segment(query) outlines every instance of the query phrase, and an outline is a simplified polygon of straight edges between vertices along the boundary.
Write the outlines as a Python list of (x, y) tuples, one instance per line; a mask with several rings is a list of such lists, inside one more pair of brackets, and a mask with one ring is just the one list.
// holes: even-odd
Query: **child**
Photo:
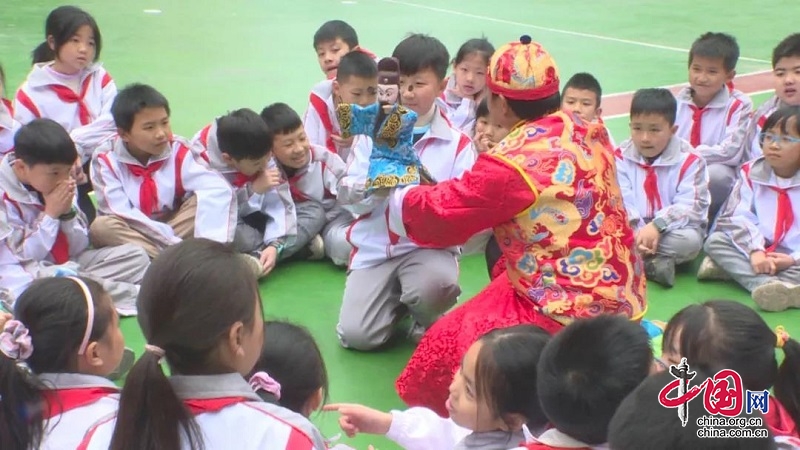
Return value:
[(239, 109), (217, 119), (197, 133), (192, 140), (192, 148), (209, 167), (223, 176), (234, 191), (238, 207), (238, 219), (233, 244), (237, 250), (254, 257), (246, 259), (258, 264), (254, 269), (260, 276), (265, 276), (274, 268), (279, 256), (278, 252), (295, 233), (296, 224), (293, 204), (288, 183), (282, 181), (281, 175), (272, 158), (273, 135), (260, 116), (250, 109)]
[(14, 117), (13, 108), (13, 104), (5, 98), (5, 86), (6, 84), (5, 75), (1, 64), (0, 67), (0, 158), (13, 150), (13, 144), (14, 136), (19, 129), (21, 125)]
[(109, 296), (98, 283), (86, 278), (68, 277), (35, 280), (19, 298), (14, 309), (15, 318), (5, 324), (0, 335), (0, 377), (2, 381), (3, 400), (0, 404), (0, 447), (6, 449), (76, 448), (85, 433), (95, 421), (118, 410), (119, 389), (105, 377), (120, 363), (123, 354), (124, 340), (119, 324), (119, 319)]
[[(489, 127), (489, 116), (488, 103), (486, 97), (478, 103), (475, 114), (475, 120), (474, 127), (472, 131), (472, 135), (476, 145), (478, 145), (479, 137), (488, 131)], [(488, 150), (489, 149), (478, 150), (480, 154)]]
[(135, 314), (134, 305), (142, 275), (149, 263), (145, 253), (134, 245), (123, 245), (96, 250), (89, 250), (88, 226), (85, 215), (75, 205), (75, 181), (69, 176), (77, 154), (74, 142), (60, 125), (49, 119), (35, 119), (22, 127), (15, 137), (15, 151), (6, 155), (0, 164), (0, 221), (9, 224), (11, 232), (0, 249), (0, 260), (12, 261), (0, 274), (0, 287), (8, 289), (17, 298), (36, 278), (52, 276), (59, 270), (76, 272), (102, 283), (114, 300), (121, 313)]
[(795, 222), (795, 211), (800, 211), (800, 118), (800, 106), (779, 109), (769, 117), (764, 125), (766, 132), (762, 136), (764, 155), (742, 166), (738, 179), (705, 244), (706, 257), (698, 272), (698, 279), (720, 278), (720, 273), (728, 275), (750, 292), (754, 302), (765, 311), (781, 311), (791, 307), (800, 308), (800, 230)]
[[(775, 394), (768, 399), (769, 408), (764, 420), (774, 435), (799, 437), (798, 428), (800, 421), (800, 380), (797, 376), (800, 371), (800, 343), (790, 338), (783, 328), (779, 326), (774, 333), (763, 319), (751, 308), (733, 301), (717, 300), (688, 306), (677, 313), (668, 323), (664, 333), (662, 354), (668, 364), (677, 364), (684, 357), (690, 366), (714, 373), (724, 369), (735, 370), (742, 378), (743, 388), (752, 391), (763, 391), (772, 389)], [(775, 353), (776, 348), (782, 349), (784, 354), (783, 361), (779, 368)]]
[(555, 335), (545, 347), (538, 366), (537, 387), (542, 409), (552, 427), (528, 443), (525, 448), (532, 450), (567, 448), (583, 449), (602, 448), (607, 441), (608, 425), (621, 402), (648, 376), (653, 359), (648, 335), (642, 326), (621, 316), (604, 315), (595, 318), (577, 320)]
[(232, 243), (237, 221), (237, 207), (232, 189), (222, 176), (199, 163), (194, 157), (187, 142), (172, 135), (169, 119), (170, 109), (166, 98), (152, 87), (134, 83), (122, 90), (114, 101), (112, 112), (119, 134), (98, 148), (93, 157), (91, 175), (95, 188), (100, 215), (91, 227), (92, 244), (97, 247), (132, 243), (144, 249), (151, 258), (155, 258), (164, 248), (191, 237), (203, 237), (225, 243)]
[[(365, 186), (373, 140), (366, 136), (356, 136), (348, 163), (347, 174), (339, 183), (338, 200), (355, 214), (360, 215), (347, 232), (348, 241), (353, 247), (337, 331), (341, 342), (345, 347), (362, 350), (373, 349), (385, 343), (392, 334), (393, 326), (398, 317), (398, 307), (407, 306), (416, 323), (412, 327), (411, 337), (416, 338), (442, 314), (454, 305), (460, 292), (458, 284), (457, 246), (444, 249), (420, 248), (407, 238), (392, 233), (387, 226), (388, 199), (380, 196), (365, 197)], [(432, 37), (416, 34), (402, 41), (391, 55), (400, 61), (400, 74), (401, 103), (418, 115), (414, 130), (414, 147), (422, 163), (437, 181), (459, 177), (473, 166), (476, 153), (468, 136), (451, 126), (444, 113), (435, 103), (444, 88), (449, 56), (444, 44)]]
[(483, 37), (479, 39), (470, 39), (460, 47), (452, 64), (453, 74), (447, 81), (447, 86), (441, 95), (439, 104), (454, 127), (470, 135), (475, 127), (476, 111), (478, 105), (484, 96), (486, 81), (486, 73), (490, 59), (495, 50), (489, 41)]
[(676, 95), (678, 108), (676, 118), (677, 136), (689, 142), (708, 164), (710, 197), (709, 221), (713, 219), (728, 196), (735, 180), (736, 171), (742, 160), (741, 149), (748, 122), (752, 113), (752, 102), (747, 95), (731, 87), (739, 54), (739, 47), (734, 37), (727, 34), (710, 32), (702, 35), (693, 43), (689, 55), (689, 87), (684, 88)]
[(318, 260), (324, 255), (330, 258), (336, 265), (343, 266), (347, 264), (352, 248), (346, 237), (347, 231), (354, 219), (352, 213), (336, 205), (337, 184), (346, 172), (345, 165), (338, 155), (309, 142), (300, 117), (291, 107), (281, 102), (266, 107), (260, 114), (274, 136), (273, 153), (282, 176), (288, 180), (293, 201), (296, 206), (297, 226), (297, 236), (292, 244), (283, 249), (280, 258), (285, 259), (295, 255), (307, 248), (306, 254)]
[(676, 264), (692, 261), (700, 252), (707, 227), (709, 198), (708, 187), (708, 175), (703, 158), (693, 153), (690, 145), (675, 135), (675, 122), (676, 100), (667, 89), (640, 89), (634, 94), (630, 112), (631, 138), (621, 144), (617, 152), (617, 168), (620, 185), (629, 220), (636, 233), (635, 248), (645, 257), (645, 270), (647, 278), (670, 288), (674, 283)]
[(509, 134), (510, 130), (499, 121), (491, 118), (488, 112), (487, 100), (485, 98), (478, 106), (476, 113), (476, 120), (473, 135), (473, 141), (478, 154), (487, 152), (505, 138)]
[(367, 50), (360, 47), (356, 31), (347, 23), (341, 20), (330, 20), (322, 25), (315, 33), (313, 39), (313, 45), (316, 52), (319, 65), (322, 71), (326, 76), (328, 80), (332, 80), (336, 78), (341, 59), (346, 55), (354, 51), (358, 51), (367, 55), (374, 60), (376, 56)]
[(313, 88), (310, 97), (310, 101), (303, 120), (305, 131), (311, 144), (325, 147), (331, 152), (340, 156), (343, 161), (347, 160), (352, 144), (353, 138), (344, 139), (340, 136), (341, 129), (337, 119), (336, 106), (341, 103), (365, 106), (375, 103), (377, 96), (378, 74), (377, 65), (371, 57), (362, 52), (350, 52), (341, 58), (335, 79), (321, 82)]
[(795, 33), (787, 37), (777, 45), (773, 51), (772, 60), (775, 88), (775, 95), (760, 106), (753, 114), (747, 127), (747, 134), (743, 143), (744, 161), (756, 159), (763, 154), (760, 137), (763, 130), (766, 119), (781, 106), (800, 106), (800, 33)]
[(504, 449), (513, 447), (526, 440), (525, 432), (530, 428), (537, 435), (545, 430), (546, 420), (540, 407), (537, 392), (537, 367), (542, 351), (550, 338), (547, 332), (535, 326), (521, 325), (513, 327), (495, 330), (485, 335), (470, 347), (450, 387), (450, 395), (446, 403), (450, 418), (444, 419), (431, 410), (420, 407), (386, 413), (360, 405), (336, 404), (325, 406), (325, 411), (338, 411), (341, 415), (339, 422), (343, 431), (351, 437), (358, 433), (378, 434), (384, 435), (406, 449)]
[[(697, 420), (708, 414), (699, 404), (697, 400), (689, 406), (686, 427), (676, 415), (676, 409), (663, 407), (658, 400), (661, 390), (676, 378), (668, 372), (662, 371), (647, 378), (622, 402), (613, 417), (609, 426), (608, 439), (610, 447), (615, 450), (666, 450), (681, 449), (704, 450), (771, 450), (776, 448), (772, 437), (761, 438), (731, 435), (723, 438), (702, 437), (703, 427), (698, 426)], [(712, 374), (692, 367), (695, 377), (688, 382), (687, 388), (699, 387)], [(740, 417), (758, 420), (762, 417), (756, 410), (749, 414), (744, 411)], [(751, 421), (749, 426), (745, 426), (753, 436), (757, 436), (757, 426)], [(671, 393), (669, 397), (676, 397), (677, 389)]]
[[(184, 241), (165, 250), (146, 273), (138, 300), (139, 322), (146, 340), (145, 351), (131, 370), (122, 389), (118, 414), (98, 422), (86, 434), (80, 448), (90, 449), (146, 450), (187, 448), (284, 449), (324, 449), (324, 443), (319, 433), (307, 419), (286, 409), (261, 401), (243, 377), (251, 371), (260, 354), (263, 341), (263, 313), (256, 278), (247, 270), (244, 262), (234, 250), (220, 243), (200, 238)], [(168, 367), (172, 375), (165, 375)]]
[[(45, 40), (35, 52), (41, 60), (37, 60), (27, 78), (16, 94), (14, 111), (16, 119), (23, 125), (36, 118), (50, 118), (65, 128), (75, 142), (84, 172), (88, 173), (88, 163), (95, 148), (114, 134), (115, 128), (110, 112), (112, 103), (117, 93), (117, 88), (110, 74), (97, 62), (102, 46), (102, 38), (95, 19), (88, 13), (74, 6), (62, 6), (51, 11), (47, 18), (45, 28)], [(87, 193), (93, 188), (90, 183), (84, 182), (79, 189), (79, 204), (91, 224), (97, 212)]]
[[(582, 120), (589, 123), (598, 123), (603, 124), (601, 103), (602, 95), (602, 89), (598, 80), (592, 75), (588, 73), (576, 73), (567, 81), (562, 90), (562, 98), (561, 109), (569, 113), (575, 114)], [(617, 147), (609, 131), (609, 140), (613, 148)]]

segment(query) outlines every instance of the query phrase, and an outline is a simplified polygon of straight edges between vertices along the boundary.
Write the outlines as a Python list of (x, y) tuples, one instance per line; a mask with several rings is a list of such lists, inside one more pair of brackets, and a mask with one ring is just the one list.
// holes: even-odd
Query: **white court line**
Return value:
[[(625, 96), (633, 94), (637, 91), (635, 89), (630, 91), (620, 92), (604, 95), (603, 99)], [(748, 76), (753, 76), (768, 73), (772, 73), (772, 70), (765, 70), (761, 71), (750, 72), (745, 74), (737, 74), (734, 80), (735, 84), (737, 78)], [(686, 86), (689, 84), (686, 82), (669, 85), (659, 87), (669, 89), (682, 86)], [(757, 92), (752, 94), (762, 93), (762, 91)], [(748, 95), (752, 95), (749, 92)]]
[[(687, 54), (690, 49), (668, 46), (606, 36), (572, 31), (540, 26), (531, 24), (496, 18), (441, 8), (417, 4), (400, 0), (380, 0), (387, 3), (391, 3), (423, 9), (443, 13), (487, 21), (523, 27), (556, 33), (608, 41), (638, 46), (683, 53)], [(767, 60), (740, 56), (739, 60), (761, 63), (766, 64), (771, 64), (771, 61)]]
[[(627, 117), (629, 116), (629, 113), (624, 113), (607, 116), (603, 116), (603, 121), (607, 121)], [(754, 96), (774, 92), (774, 89), (767, 89), (765, 90), (756, 91), (747, 93), (748, 96)]]

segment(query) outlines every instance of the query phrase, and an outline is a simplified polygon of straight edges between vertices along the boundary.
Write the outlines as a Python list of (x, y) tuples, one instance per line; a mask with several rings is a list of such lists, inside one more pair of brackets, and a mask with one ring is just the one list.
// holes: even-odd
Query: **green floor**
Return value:
[[(796, 0), (774, 0), (767, 9), (760, 1), (738, 1), (733, 9), (726, 0), (690, 1), (568, 0), (557, 2), (502, 0), (439, 0), (435, 2), (386, 0), (295, 0), (291, 2), (240, 0), (134, 0), (126, 2), (93, 0), (74, 2), (94, 14), (104, 35), (102, 59), (120, 87), (135, 81), (151, 83), (172, 101), (174, 132), (190, 137), (215, 116), (240, 107), (259, 109), (279, 100), (303, 112), (310, 87), (322, 78), (311, 46), (313, 31), (327, 19), (342, 18), (357, 28), (363, 45), (381, 55), (390, 54), (395, 44), (408, 32), (425, 32), (442, 39), (453, 55), (463, 40), (484, 35), (497, 45), (528, 33), (554, 53), (564, 79), (576, 71), (589, 71), (598, 76), (607, 94), (686, 81), (687, 49), (696, 36), (710, 30), (735, 33), (741, 46), (739, 74), (768, 69), (771, 49), (781, 38), (797, 30), (795, 15), (774, 12), (797, 10)], [(321, 345), (331, 378), (331, 400), (363, 402), (379, 408), (401, 407), (392, 384), (413, 349), (401, 339), (383, 352), (366, 354), (344, 351), (337, 346), (334, 330), (344, 283), (344, 272), (324, 263), (301, 263), (278, 268), (263, 284), (262, 291), (267, 315), (297, 321), (309, 327)], [(43, 40), (44, 18), (59, 2), (51, 0), (3, 0), (0, 10), (0, 58), (8, 77), (7, 95), (11, 95), (29, 71), (29, 52)], [(692, 269), (681, 275), (674, 289), (649, 286), (650, 318), (666, 319), (686, 304), (713, 298), (730, 298), (750, 304), (746, 292), (725, 283), (697, 283)], [(464, 300), (478, 292), (487, 282), (482, 258), (465, 258), (461, 274)], [(800, 310), (764, 316), (771, 326), (783, 323), (793, 335), (800, 335)], [(140, 352), (144, 342), (134, 319), (122, 321), (128, 345)], [(323, 414), (313, 418), (327, 435), (337, 433), (336, 417)], [(364, 437), (347, 442), (360, 449), (373, 442), (381, 449), (395, 448), (384, 439)], [(618, 142), (626, 137), (626, 119), (609, 120), (609, 127)], [(757, 104), (767, 96), (755, 97)]]

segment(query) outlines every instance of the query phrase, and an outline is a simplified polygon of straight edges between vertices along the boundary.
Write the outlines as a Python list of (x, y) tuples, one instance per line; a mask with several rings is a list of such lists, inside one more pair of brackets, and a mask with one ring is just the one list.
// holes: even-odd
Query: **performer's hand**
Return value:
[(771, 252), (767, 254), (767, 258), (773, 262), (776, 268), (776, 272), (780, 272), (785, 270), (789, 268), (795, 264), (794, 259), (789, 255), (783, 253)]
[(764, 251), (758, 251), (751, 253), (750, 258), (751, 266), (756, 274), (762, 274), (775, 275), (777, 267), (774, 260), (770, 259)]
[(654, 224), (650, 223), (639, 230), (635, 240), (637, 250), (644, 255), (652, 255), (656, 252), (660, 238), (660, 233)]
[(265, 275), (269, 274), (273, 270), (276, 265), (277, 261), (278, 251), (276, 247), (272, 246), (269, 246), (261, 252), (260, 259)]
[(392, 415), (388, 413), (382, 412), (362, 405), (354, 404), (332, 404), (323, 406), (323, 411), (338, 411), (340, 414), (339, 423), (340, 427), (348, 437), (354, 437), (356, 434), (361, 433), (384, 435), (389, 431), (392, 421)]
[(333, 135), (332, 133), (331, 138), (335, 145), (338, 150), (351, 148), (355, 137), (355, 135), (345, 139), (338, 135)]

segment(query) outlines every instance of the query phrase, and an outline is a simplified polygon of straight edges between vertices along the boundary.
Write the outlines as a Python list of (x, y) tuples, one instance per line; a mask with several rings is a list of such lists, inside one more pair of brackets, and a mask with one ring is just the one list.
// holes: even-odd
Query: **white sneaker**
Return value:
[(709, 257), (705, 256), (700, 265), (697, 275), (697, 280), (717, 280), (726, 281), (731, 279), (727, 272), (722, 269)]
[(762, 309), (766, 311), (776, 312), (783, 311), (789, 308), (800, 308), (800, 285), (796, 285), (776, 280), (773, 280), (758, 287), (752, 291), (751, 296), (754, 302)]
[(244, 260), (248, 267), (257, 279), (259, 279), (265, 276), (265, 273), (262, 265), (260, 259), (250, 254), (243, 253), (239, 255)]
[(317, 235), (309, 242), (308, 247), (310, 254), (307, 260), (321, 260), (325, 258), (325, 254), (324, 241), (320, 235)]

